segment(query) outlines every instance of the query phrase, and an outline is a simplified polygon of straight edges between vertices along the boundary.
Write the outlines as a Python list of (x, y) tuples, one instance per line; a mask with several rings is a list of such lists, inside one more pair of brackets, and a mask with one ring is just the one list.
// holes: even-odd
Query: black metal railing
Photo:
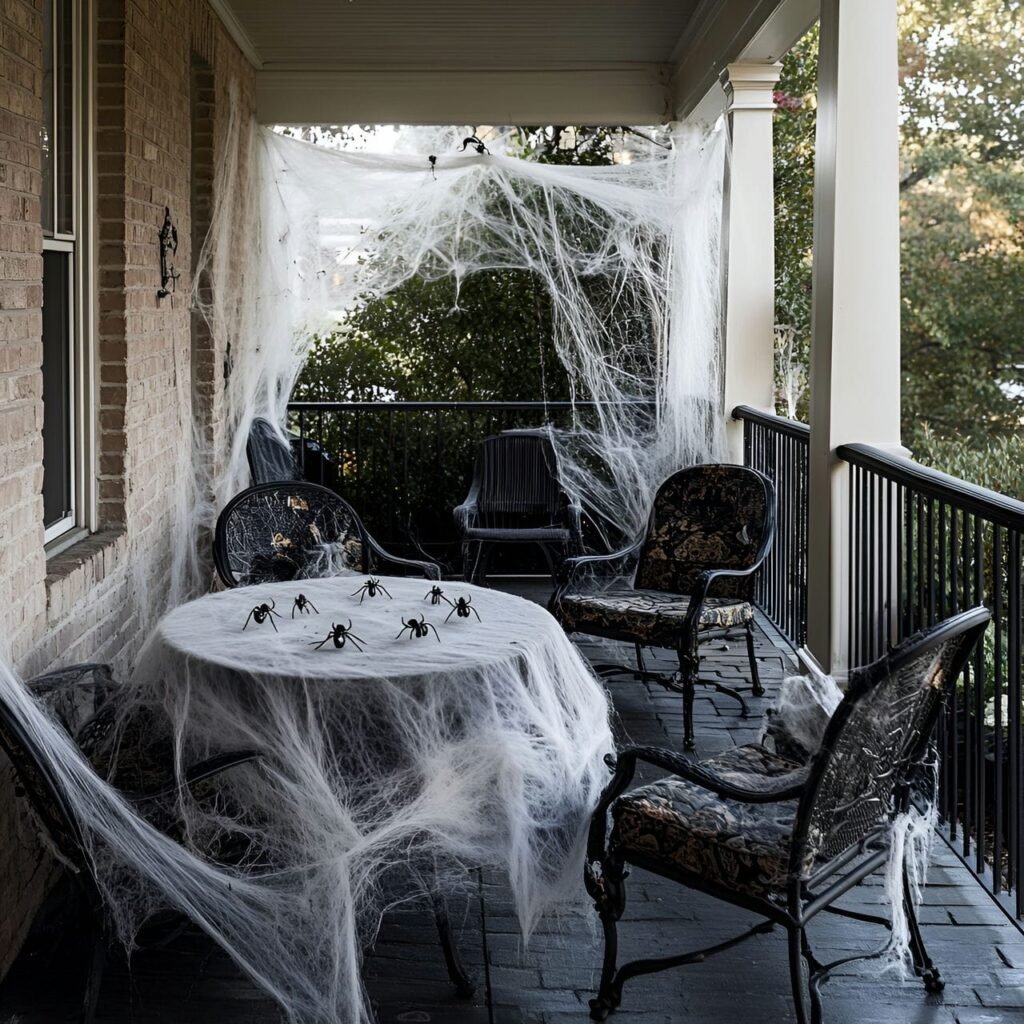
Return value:
[[(560, 401), (428, 401), (420, 402), (294, 402), (289, 405), (289, 428), (298, 435), (304, 476), (336, 487), (356, 506), (373, 536), (397, 553), (424, 553), (453, 568), (457, 563), (458, 543), (451, 510), (466, 498), (478, 444), (485, 437), (507, 429), (547, 426), (570, 430), (589, 423), (596, 403)], [(497, 553), (496, 570), (545, 571), (541, 554), (519, 550), (516, 565), (502, 563), (502, 553)]]
[(741, 405), (733, 410), (733, 417), (744, 422), (744, 463), (766, 474), (774, 483), (777, 494), (777, 534), (774, 546), (758, 576), (756, 594), (757, 603), (794, 646), (802, 646), (806, 641), (807, 605), (807, 536), (809, 429), (806, 425)]
[(940, 729), (940, 811), (965, 860), (1012, 914), (1024, 916), (1024, 893), (1021, 882), (1024, 824), (1021, 806), (1023, 765), (1021, 744), (1022, 534), (1024, 530), (1024, 503), (863, 444), (840, 446), (836, 454), (849, 464), (849, 644), (851, 665), (868, 662), (908, 635), (962, 610), (984, 603), (993, 613), (992, 625), (961, 680)]

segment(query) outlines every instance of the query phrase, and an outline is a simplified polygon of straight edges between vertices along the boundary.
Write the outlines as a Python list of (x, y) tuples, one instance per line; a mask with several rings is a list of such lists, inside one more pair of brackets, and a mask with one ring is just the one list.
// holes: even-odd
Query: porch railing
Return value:
[(743, 421), (745, 464), (761, 471), (771, 479), (776, 488), (778, 520), (776, 542), (757, 580), (756, 599), (760, 607), (795, 646), (802, 646), (806, 640), (807, 596), (807, 534), (809, 429), (806, 425), (744, 406), (733, 409), (733, 416)]
[[(289, 427), (299, 435), (304, 471), (307, 478), (335, 485), (354, 503), (374, 537), (398, 553), (424, 553), (456, 568), (458, 544), (451, 512), (467, 495), (478, 443), (485, 437), (507, 429), (544, 426), (571, 428), (586, 418), (596, 403), (559, 401), (397, 402), (294, 402), (289, 405)], [(533, 551), (521, 551), (515, 564), (502, 565), (499, 551), (495, 568), (544, 571), (544, 562), (538, 553), (535, 567), (531, 561)]]
[(1024, 916), (1024, 894), (1021, 883), (1024, 825), (1021, 809), (1023, 761), (1021, 743), (1022, 533), (1024, 529), (1024, 503), (865, 445), (852, 444), (839, 447), (837, 456), (849, 463), (849, 643), (852, 664), (869, 661), (911, 633), (967, 608), (984, 603), (993, 613), (993, 623), (961, 681), (941, 727), (940, 810), (966, 862), (1015, 917)]

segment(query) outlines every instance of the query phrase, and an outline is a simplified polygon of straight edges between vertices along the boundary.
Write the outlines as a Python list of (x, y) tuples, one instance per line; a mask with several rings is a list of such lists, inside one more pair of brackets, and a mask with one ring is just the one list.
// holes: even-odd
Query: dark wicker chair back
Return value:
[(844, 699), (831, 718), (820, 749), (810, 767), (809, 785), (800, 803), (793, 843), (794, 866), (830, 859), (859, 844), (871, 833), (887, 826), (886, 814), (905, 808), (913, 773), (919, 771), (942, 707), (971, 652), (985, 630), (990, 617), (985, 609), (974, 609), (904, 641), (887, 656), (853, 673)]
[[(774, 488), (766, 476), (751, 468), (729, 465), (697, 465), (678, 472), (663, 483), (655, 496), (647, 533), (640, 552), (635, 579), (636, 588), (686, 594), (693, 594), (702, 573), (708, 569), (747, 569), (759, 559), (763, 541), (773, 533), (775, 509)], [(755, 576), (716, 579), (711, 596), (751, 600)]]
[(219, 574), (228, 586), (239, 586), (325, 576), (346, 569), (369, 572), (367, 534), (357, 514), (347, 502), (331, 490), (312, 483), (283, 481), (254, 486), (234, 497), (218, 518), (214, 543), (214, 560)]
[(488, 528), (554, 524), (563, 518), (564, 497), (557, 478), (555, 453), (550, 439), (544, 431), (508, 431), (485, 439), (479, 447), (473, 488), (477, 494), (477, 526)]
[(99, 894), (92, 877), (91, 866), (85, 851), (81, 829), (65, 792), (51, 769), (47, 758), (35, 739), (23, 725), (20, 717), (5, 694), (0, 690), (0, 746), (7, 755), (15, 771), (21, 790), (62, 857), (77, 869), (79, 881), (95, 906), (99, 906)]
[(257, 416), (251, 423), (246, 448), (246, 453), (253, 485), (279, 481), (303, 480), (303, 474), (294, 457), (291, 448), (269, 420)]

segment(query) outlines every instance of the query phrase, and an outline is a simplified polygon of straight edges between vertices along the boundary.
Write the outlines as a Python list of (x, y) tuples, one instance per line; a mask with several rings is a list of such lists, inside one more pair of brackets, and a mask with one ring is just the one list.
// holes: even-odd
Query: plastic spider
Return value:
[(361, 644), (366, 642), (351, 632), (352, 623), (350, 619), (344, 626), (333, 623), (330, 631), (320, 642), (312, 642), (311, 646), (318, 650), (324, 646), (328, 641), (333, 641), (335, 648), (342, 649), (348, 641), (359, 651), (363, 650)]
[(478, 621), (482, 621), (477, 610), (471, 605), (471, 597), (458, 597), (455, 603), (448, 601), (451, 606), (451, 610), (445, 620), (446, 624), (454, 613), (460, 618), (469, 618), (471, 612), (477, 617)]
[(270, 623), (273, 627), (275, 632), (277, 632), (277, 628), (273, 618), (282, 616), (274, 610), (276, 604), (272, 599), (269, 604), (265, 603), (255, 606), (251, 609), (243, 627), (243, 632), (247, 627), (250, 620), (254, 620), (257, 624), (261, 624), (269, 619)]
[(431, 589), (424, 597), (423, 600), (430, 599), (432, 605), (439, 605), (444, 598), (444, 592), (440, 587), (435, 585)]
[(403, 624), (403, 628), (396, 637), (396, 639), (400, 638), (408, 630), (411, 638), (416, 637), (421, 638), (429, 635), (429, 631), (433, 631), (436, 638), (440, 643), (440, 638), (435, 627), (430, 623), (425, 621), (425, 616), (418, 620), (414, 617), (409, 620), (402, 619)]
[(378, 591), (382, 592), (391, 600), (391, 595), (379, 580), (371, 576), (357, 591), (353, 592), (352, 596), (360, 595), (360, 605), (364, 597), (368, 596), (372, 598), (375, 597)]
[(310, 614), (309, 609), (311, 608), (313, 613), (319, 614), (318, 610), (311, 600), (301, 593), (294, 599), (291, 615), (293, 619), (297, 610), (301, 613)]

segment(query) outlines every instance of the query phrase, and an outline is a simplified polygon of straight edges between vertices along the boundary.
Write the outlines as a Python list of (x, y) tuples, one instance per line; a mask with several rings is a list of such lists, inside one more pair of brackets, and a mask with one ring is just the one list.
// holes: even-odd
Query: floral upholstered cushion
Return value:
[[(654, 590), (635, 589), (627, 585), (592, 593), (569, 593), (561, 596), (557, 605), (558, 618), (566, 630), (672, 648), (677, 647), (681, 639), (681, 629), (689, 607), (689, 599), (685, 596)], [(707, 599), (701, 611), (699, 630), (747, 625), (754, 618), (750, 603), (724, 599)]]
[[(771, 898), (784, 888), (789, 868), (790, 841), (796, 812), (796, 800), (762, 804), (748, 804), (723, 798), (708, 790), (674, 776), (641, 787), (618, 799), (612, 809), (614, 825), (610, 843), (629, 860), (631, 854), (654, 866), (662, 864), (666, 870), (687, 872), (715, 884), (762, 898)], [(807, 771), (758, 745), (745, 745), (701, 764), (732, 784), (760, 791), (779, 790), (803, 780)]]

